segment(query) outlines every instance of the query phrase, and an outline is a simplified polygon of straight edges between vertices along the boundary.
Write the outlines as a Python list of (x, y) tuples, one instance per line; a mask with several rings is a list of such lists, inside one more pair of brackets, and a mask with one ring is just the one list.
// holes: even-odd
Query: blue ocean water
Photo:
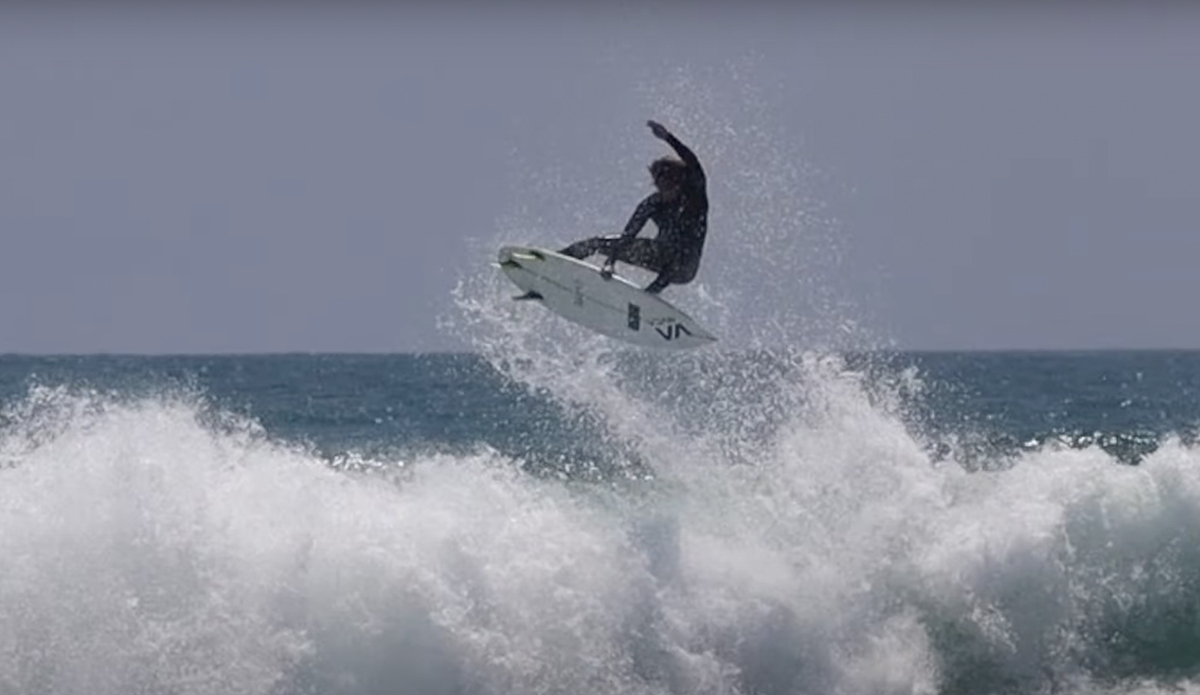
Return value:
[(1200, 352), (915, 353), (749, 350), (649, 353), (574, 334), (574, 344), (531, 334), (488, 342), (465, 354), (193, 356), (0, 356), (0, 693), (989, 693), (1193, 691), (1200, 671), (1200, 457), (1194, 442), (1200, 415)]

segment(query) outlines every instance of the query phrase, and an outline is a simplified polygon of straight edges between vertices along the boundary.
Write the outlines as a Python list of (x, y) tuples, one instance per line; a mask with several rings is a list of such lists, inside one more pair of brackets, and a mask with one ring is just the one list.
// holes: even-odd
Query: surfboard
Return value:
[(713, 343), (717, 339), (692, 318), (657, 295), (647, 293), (627, 279), (615, 274), (605, 279), (598, 266), (542, 248), (521, 246), (504, 246), (499, 250), (498, 266), (519, 289), (541, 296), (531, 302), (539, 304), (565, 319), (607, 336), (645, 347), (673, 349), (690, 349)]

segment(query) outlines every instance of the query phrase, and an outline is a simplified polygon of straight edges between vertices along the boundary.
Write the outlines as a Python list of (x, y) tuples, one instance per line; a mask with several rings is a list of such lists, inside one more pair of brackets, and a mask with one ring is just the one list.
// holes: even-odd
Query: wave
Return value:
[[(311, 450), (269, 437), (253, 420), (216, 410), (195, 393), (178, 392), (128, 399), (36, 387), (5, 411), (0, 470), (0, 683), (13, 692), (554, 692), (669, 693), (1158, 691), (1190, 684), (1200, 666), (1200, 462), (1193, 448), (1169, 440), (1137, 466), (1120, 465), (1100, 448), (1031, 450), (1003, 470), (970, 472), (953, 460), (938, 460), (858, 374), (832, 358), (806, 355), (794, 365), (804, 376), (775, 391), (801, 390), (767, 430), (712, 432), (706, 437), (670, 423), (669, 407), (613, 386), (610, 396), (658, 417), (618, 427), (655, 472), (653, 477), (586, 483), (524, 473), (522, 462), (488, 449), (384, 463), (385, 476), (335, 469)], [(745, 421), (755, 412), (730, 397), (723, 406)]]

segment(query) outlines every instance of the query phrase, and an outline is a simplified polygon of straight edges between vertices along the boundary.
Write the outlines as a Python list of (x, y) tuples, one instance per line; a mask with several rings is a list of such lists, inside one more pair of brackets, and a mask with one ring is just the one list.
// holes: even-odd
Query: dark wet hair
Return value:
[(654, 181), (682, 181), (686, 166), (683, 162), (677, 159), (669, 157), (662, 157), (652, 162), (648, 167)]

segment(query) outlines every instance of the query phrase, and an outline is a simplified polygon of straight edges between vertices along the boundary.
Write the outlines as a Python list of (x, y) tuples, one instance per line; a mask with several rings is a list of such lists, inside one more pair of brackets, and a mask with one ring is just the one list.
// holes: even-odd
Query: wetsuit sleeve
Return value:
[(664, 139), (667, 144), (671, 146), (693, 175), (698, 175), (702, 180), (704, 176), (703, 168), (695, 154), (685, 145), (672, 134), (668, 132)]
[(656, 192), (642, 200), (630, 217), (617, 243), (613, 244), (607, 257), (607, 262), (611, 264), (629, 242), (639, 233), (649, 219), (651, 219), (659, 204), (659, 197)]
[(641, 201), (629, 219), (622, 233), (622, 237), (632, 237), (636, 236), (652, 216), (658, 204), (658, 194), (652, 194)]

